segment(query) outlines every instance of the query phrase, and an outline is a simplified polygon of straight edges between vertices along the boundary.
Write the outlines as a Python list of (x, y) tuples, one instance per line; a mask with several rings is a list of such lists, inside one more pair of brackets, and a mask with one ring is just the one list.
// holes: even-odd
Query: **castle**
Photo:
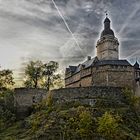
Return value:
[(86, 61), (81, 64), (77, 66), (69, 66), (69, 68), (66, 68), (65, 75), (65, 87), (78, 87), (97, 86), (102, 86), (123, 87), (129, 87), (134, 89), (139, 86), (140, 86), (140, 69), (139, 65), (137, 61), (134, 65), (131, 65), (127, 60), (123, 60), (119, 59), (119, 44), (118, 40), (115, 36), (113, 31), (110, 27), (110, 19), (106, 16), (105, 20), (104, 21), (104, 29), (101, 34), (100, 38), (97, 42), (96, 48), (97, 52), (97, 56), (93, 58), (89, 56), (88, 56)]
[(46, 98), (51, 93), (52, 97), (55, 101), (55, 104), (62, 104), (68, 102), (79, 102), (84, 105), (89, 105), (93, 106), (97, 103), (103, 100), (112, 105), (114, 101), (121, 105), (125, 98), (122, 93), (122, 87), (130, 87), (137, 91), (138, 86), (140, 90), (140, 68), (138, 62), (136, 62), (133, 67), (127, 60), (119, 60), (119, 43), (113, 32), (110, 27), (110, 20), (107, 16), (104, 21), (104, 29), (101, 34), (100, 38), (97, 42), (97, 47), (96, 45), (97, 52), (97, 56), (93, 58), (88, 56), (86, 61), (81, 64), (77, 66), (69, 66), (69, 68), (66, 68), (65, 77), (65, 87), (67, 88), (62, 88), (48, 92), (48, 91), (44, 89), (24, 88), (18, 88), (14, 90), (15, 94), (14, 95), (14, 105), (16, 108), (16, 113), (19, 119), (23, 119), (31, 113), (32, 106), (37, 103)]

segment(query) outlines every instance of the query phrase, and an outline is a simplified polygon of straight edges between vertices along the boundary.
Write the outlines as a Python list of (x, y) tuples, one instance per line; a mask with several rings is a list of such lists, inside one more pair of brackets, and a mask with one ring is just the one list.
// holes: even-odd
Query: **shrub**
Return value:
[(105, 112), (102, 117), (99, 117), (98, 124), (97, 132), (98, 132), (105, 137), (109, 139), (115, 139), (116, 137), (119, 133), (119, 122), (120, 120), (118, 116), (114, 116), (110, 113), (109, 112)]

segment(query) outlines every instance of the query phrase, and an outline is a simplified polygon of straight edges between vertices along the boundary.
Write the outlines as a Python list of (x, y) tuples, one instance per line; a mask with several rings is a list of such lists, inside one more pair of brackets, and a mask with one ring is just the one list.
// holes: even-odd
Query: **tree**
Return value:
[(43, 71), (42, 66), (43, 65), (41, 61), (30, 61), (28, 65), (26, 66), (25, 70), (25, 74), (26, 78), (24, 83), (26, 87), (30, 87), (37, 88), (39, 87), (39, 82), (42, 78), (43, 77), (42, 74), (42, 69)]
[(26, 68), (25, 69), (25, 74), (26, 78), (24, 83), (26, 87), (41, 88), (46, 88), (49, 92), (50, 87), (55, 87), (53, 86), (58, 85), (60, 88), (60, 84), (62, 86), (64, 85), (60, 83), (63, 83), (61, 76), (61, 75), (56, 73), (58, 69), (59, 66), (57, 62), (53, 61), (51, 61), (47, 63), (44, 64), (40, 61), (30, 61)]
[(11, 70), (7, 69), (5, 70), (1, 70), (0, 73), (0, 88), (9, 88), (14, 85), (14, 83), (13, 78), (14, 80), (13, 76), (13, 72)]
[(46, 85), (44, 85), (47, 89), (49, 91), (51, 86), (52, 88), (54, 85), (58, 85), (58, 82), (60, 85), (60, 82), (62, 87), (62, 82), (61, 75), (56, 73), (59, 66), (57, 62), (53, 61), (49, 61), (51, 62), (44, 64), (44, 68), (43, 72), (44, 78), (46, 82), (44, 84)]

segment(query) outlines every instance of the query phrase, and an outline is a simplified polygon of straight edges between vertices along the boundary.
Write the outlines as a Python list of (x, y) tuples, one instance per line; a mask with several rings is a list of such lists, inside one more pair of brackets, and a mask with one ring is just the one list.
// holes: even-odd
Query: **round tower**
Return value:
[(100, 38), (97, 42), (97, 47), (96, 45), (97, 51), (97, 56), (99, 60), (115, 60), (119, 59), (119, 52), (118, 48), (119, 44), (118, 40), (115, 36), (113, 31), (110, 27), (110, 22), (111, 22), (109, 18), (107, 16), (104, 21), (104, 29), (101, 34)]

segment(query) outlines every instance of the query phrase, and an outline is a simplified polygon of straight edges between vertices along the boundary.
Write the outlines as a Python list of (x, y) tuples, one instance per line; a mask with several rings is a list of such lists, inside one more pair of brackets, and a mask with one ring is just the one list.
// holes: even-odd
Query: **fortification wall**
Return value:
[[(103, 100), (108, 104), (111, 104), (111, 106), (114, 102), (118, 104), (118, 105), (122, 105), (122, 104), (125, 100), (125, 99), (122, 93), (122, 88), (116, 87), (96, 87), (90, 86), (92, 87), (82, 87), (68, 88), (64, 88), (50, 91), (49, 93), (52, 95), (53, 100), (56, 105), (64, 105), (65, 103), (74, 102), (78, 102), (81, 104), (94, 106), (95, 105), (99, 102)], [(29, 115), (31, 111), (32, 107), (33, 103), (34, 104), (33, 100), (35, 100), (35, 104), (36, 103), (40, 102), (43, 98), (47, 98), (47, 95), (49, 95), (46, 90), (42, 89), (34, 89), (18, 88), (20, 89), (15, 89), (15, 103), (17, 110), (17, 117), (21, 119)]]
[(39, 102), (44, 98), (46, 98), (47, 91), (45, 89), (41, 89), (25, 88), (17, 88), (15, 89), (14, 100), (16, 109), (16, 113), (17, 119), (23, 119), (28, 116), (29, 116), (32, 111), (32, 105)]
[(117, 66), (113, 65), (115, 66), (102, 66), (98, 67), (98, 70), (95, 69), (97, 68), (93, 68), (93, 85), (107, 86), (107, 85), (115, 87), (128, 87), (133, 89), (135, 84), (134, 74), (133, 67), (129, 66), (125, 67), (126, 66)]
[[(122, 88), (118, 87), (103, 87), (91, 86), (89, 87), (82, 87), (68, 88), (64, 88), (50, 91), (51, 94), (56, 103), (60, 103), (60, 104), (64, 102), (78, 101), (85, 102), (94, 102), (96, 98), (97, 99), (101, 98), (106, 99), (112, 99), (110, 98), (120, 101), (123, 99)], [(17, 88), (19, 89), (15, 89), (15, 105), (21, 107), (30, 107), (34, 104), (32, 103), (37, 103), (41, 101), (44, 98), (46, 98), (48, 93), (47, 92), (45, 89), (41, 89)]]
[(16, 88), (15, 91), (15, 95), (14, 93), (15, 98), (15, 102), (16, 106), (27, 106), (29, 107), (33, 105), (33, 103), (36, 103), (40, 101), (44, 98), (46, 97), (47, 91), (45, 89), (41, 89), (27, 88)]
[(50, 92), (56, 104), (62, 104), (66, 102), (79, 101), (80, 103), (92, 105), (93, 106), (96, 102), (96, 101), (101, 99), (110, 100), (112, 99), (119, 103), (123, 102), (124, 98), (124, 95), (122, 93), (122, 88), (116, 87), (95, 87), (91, 86), (93, 87), (84, 87), (68, 88), (61, 89), (50, 91)]

